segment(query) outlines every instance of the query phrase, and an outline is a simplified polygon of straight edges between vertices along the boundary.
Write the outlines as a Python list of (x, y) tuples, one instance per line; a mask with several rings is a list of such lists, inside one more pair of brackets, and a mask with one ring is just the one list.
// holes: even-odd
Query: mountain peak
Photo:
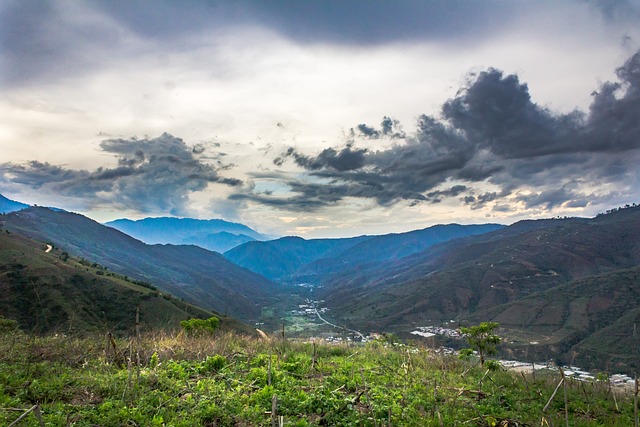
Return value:
[(194, 244), (213, 251), (224, 252), (245, 242), (257, 240), (266, 240), (266, 237), (246, 225), (230, 222), (220, 219), (203, 219), (168, 217), (151, 217), (138, 220), (120, 219), (105, 223), (105, 225), (116, 229), (149, 244)]

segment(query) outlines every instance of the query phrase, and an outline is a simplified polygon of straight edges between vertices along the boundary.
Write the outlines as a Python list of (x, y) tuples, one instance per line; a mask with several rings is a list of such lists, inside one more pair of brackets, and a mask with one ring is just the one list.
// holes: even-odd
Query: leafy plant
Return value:
[(501, 340), (499, 336), (494, 333), (495, 329), (500, 325), (495, 322), (483, 322), (478, 325), (467, 327), (461, 327), (460, 330), (465, 337), (469, 345), (478, 352), (481, 366), (484, 367), (485, 361), (487, 356), (495, 354), (497, 350), (497, 346)]
[[(489, 360), (481, 370), (429, 349), (406, 346), (385, 346), (375, 343), (359, 346), (317, 344), (316, 362), (311, 369), (312, 348), (306, 343), (292, 342), (275, 352), (271, 343), (231, 334), (220, 334), (215, 341), (205, 335), (189, 337), (182, 335), (140, 335), (139, 350), (143, 364), (135, 376), (131, 367), (113, 364), (104, 354), (104, 337), (31, 336), (17, 333), (10, 339), (0, 340), (0, 425), (10, 425), (21, 415), (17, 408), (25, 410), (39, 403), (44, 425), (163, 426), (186, 427), (196, 425), (237, 426), (271, 426), (273, 403), (286, 426), (428, 426), (493, 426), (540, 425), (542, 416), (547, 425), (564, 425), (564, 399), (554, 399), (547, 411), (542, 410), (559, 383), (555, 372), (539, 373), (533, 378), (499, 370), (487, 375)], [(633, 395), (616, 390), (615, 400), (607, 383), (584, 384), (567, 380), (567, 406), (573, 426), (633, 426)], [(33, 415), (23, 420), (21, 425), (37, 427), (40, 423)], [(127, 348), (128, 340), (116, 338), (118, 347)]]

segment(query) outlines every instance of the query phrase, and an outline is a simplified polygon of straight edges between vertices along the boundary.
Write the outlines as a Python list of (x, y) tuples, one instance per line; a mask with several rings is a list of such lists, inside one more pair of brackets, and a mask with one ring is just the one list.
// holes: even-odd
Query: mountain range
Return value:
[(0, 213), (7, 213), (17, 211), (29, 207), (29, 205), (9, 199), (4, 196), (0, 193)]
[(246, 242), (258, 240), (266, 240), (266, 237), (247, 226), (242, 224), (229, 222), (220, 219), (202, 220), (187, 218), (160, 217), (156, 218), (147, 218), (139, 220), (119, 219), (104, 224), (149, 244), (170, 244), (179, 245), (190, 244), (221, 253)]
[(332, 275), (338, 275), (343, 271), (353, 268), (361, 270), (378, 265), (382, 261), (396, 260), (421, 251), (435, 244), (462, 237), (484, 233), (502, 228), (500, 224), (466, 225), (451, 224), (434, 226), (424, 229), (404, 233), (337, 239), (314, 239), (306, 240), (299, 237), (287, 237), (271, 241), (246, 243), (224, 253), (225, 257), (235, 263), (277, 281), (290, 283), (305, 282), (320, 284)]
[(228, 328), (245, 330), (237, 321), (187, 303), (160, 291), (152, 286), (117, 274), (81, 259), (70, 256), (66, 252), (48, 247), (37, 241), (2, 229), (0, 236), (0, 312), (3, 316), (17, 321), (21, 329), (39, 333), (53, 332), (64, 333), (110, 332), (119, 333), (133, 333), (135, 326), (136, 310), (139, 309), (140, 330), (175, 328), (181, 320), (193, 317), (206, 318), (217, 315)]
[(4, 215), (0, 219), (4, 224), (5, 229), (52, 245), (77, 257), (81, 257), (106, 267), (113, 271), (135, 279), (149, 282), (163, 290), (204, 308), (231, 315), (247, 322), (255, 321), (260, 317), (262, 306), (270, 304), (277, 300), (278, 289), (274, 283), (259, 275), (235, 265), (219, 254), (193, 245), (149, 245), (110, 227), (105, 226), (81, 215), (39, 207), (32, 207)]
[[(557, 358), (567, 363), (572, 360), (593, 366), (596, 361), (614, 360), (622, 367), (640, 367), (639, 340), (635, 325), (640, 322), (640, 281), (636, 280), (640, 263), (640, 207), (627, 207), (591, 219), (579, 218), (522, 221), (495, 231), (442, 243), (401, 259), (382, 262), (371, 268), (354, 268), (323, 279), (315, 297), (325, 299), (335, 322), (367, 330), (407, 331), (418, 326), (439, 325), (448, 320), (461, 324), (492, 320), (500, 323), (513, 351)], [(617, 333), (609, 336), (609, 346), (597, 345), (607, 328)], [(616, 346), (610, 341), (617, 336)]]
[[(25, 319), (34, 314), (33, 296), (23, 283), (50, 284), (49, 289), (39, 288), (38, 295), (62, 294), (64, 298), (46, 297), (52, 306), (69, 307), (77, 297), (84, 307), (90, 299), (77, 288), (98, 294), (100, 290), (123, 284), (115, 293), (148, 292), (148, 282), (159, 289), (153, 291), (183, 298), (173, 318), (186, 315), (185, 301), (249, 322), (264, 321), (264, 314), (278, 307), (297, 304), (291, 284), (312, 284), (309, 296), (320, 301), (329, 310), (322, 315), (333, 323), (367, 332), (386, 331), (406, 335), (417, 327), (443, 324), (468, 325), (490, 320), (500, 323), (500, 335), (504, 337), (502, 351), (526, 360), (554, 359), (561, 363), (576, 363), (587, 368), (626, 370), (640, 369), (640, 248), (640, 207), (634, 205), (611, 210), (592, 218), (561, 218), (521, 221), (506, 227), (498, 224), (469, 225), (441, 225), (405, 233), (337, 239), (304, 239), (292, 236), (269, 241), (248, 241), (225, 252), (224, 256), (195, 245), (147, 244), (117, 230), (77, 214), (33, 206), (0, 216), (0, 285), (8, 296), (0, 300), (1, 314)], [(77, 257), (73, 269), (81, 278), (64, 273), (70, 265), (50, 257), (64, 253)], [(98, 271), (109, 271), (118, 276), (115, 283), (107, 283)], [(188, 224), (186, 220), (155, 219), (149, 223), (161, 223)], [(116, 308), (104, 305), (90, 310), (110, 311)], [(46, 244), (53, 247), (53, 255), (42, 251)], [(43, 322), (28, 324), (31, 328), (42, 327)], [(57, 309), (41, 309), (52, 314)], [(25, 309), (12, 309), (17, 304)]]

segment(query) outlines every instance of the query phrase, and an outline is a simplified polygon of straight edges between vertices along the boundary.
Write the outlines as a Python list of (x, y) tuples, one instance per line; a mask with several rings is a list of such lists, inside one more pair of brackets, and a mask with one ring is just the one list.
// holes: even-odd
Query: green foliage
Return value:
[(159, 364), (159, 360), (158, 353), (156, 352), (154, 352), (151, 356), (148, 364), (149, 368), (153, 370), (153, 369), (157, 368)]
[(474, 350), (471, 348), (463, 348), (465, 349), (461, 349), (458, 353), (458, 357), (463, 360), (468, 360), (474, 354)]
[(198, 372), (202, 374), (213, 373), (217, 373), (227, 364), (227, 360), (224, 356), (220, 355), (216, 355), (212, 356), (208, 356), (202, 363), (198, 370)]
[[(237, 426), (270, 426), (272, 397), (277, 395), (277, 410), (287, 426), (457, 426), (540, 425), (542, 416), (548, 425), (564, 425), (564, 401), (557, 396), (546, 412), (541, 411), (558, 383), (557, 373), (537, 374), (535, 379), (512, 374), (503, 370), (489, 372), (422, 348), (375, 345), (353, 347), (318, 344), (315, 363), (311, 365), (312, 348), (307, 344), (292, 343), (276, 351), (271, 344), (231, 335), (221, 335), (216, 339), (178, 336), (142, 337), (140, 345), (141, 360), (150, 361), (138, 369), (114, 364), (105, 358), (103, 337), (79, 339), (61, 336), (35, 337), (19, 334), (11, 339), (0, 341), (0, 425), (10, 425), (21, 414), (12, 408), (27, 408), (40, 403), (44, 425), (159, 426), (184, 427), (198, 425)], [(633, 400), (631, 394), (617, 394), (615, 403), (607, 383), (586, 384), (569, 381), (567, 389), (570, 422), (576, 426), (604, 426), (619, 427), (633, 425)], [(28, 416), (20, 425), (37, 427), (39, 423), (35, 416)], [(117, 340), (118, 348), (128, 348), (129, 340)]]
[(2, 334), (15, 331), (18, 329), (18, 322), (14, 320), (10, 319), (7, 319), (0, 315), (0, 334)]
[(495, 329), (499, 326), (497, 322), (483, 322), (478, 325), (467, 327), (461, 327), (460, 330), (465, 337), (468, 343), (473, 349), (477, 351), (480, 358), (480, 364), (484, 367), (486, 356), (495, 354), (497, 350), (497, 345), (501, 342), (500, 337), (494, 333)]
[(201, 319), (195, 318), (181, 321), (180, 324), (186, 335), (192, 336), (206, 334), (212, 334), (217, 328), (219, 324), (219, 319), (216, 317), (211, 317), (207, 319)]
[(483, 366), (492, 371), (496, 371), (502, 368), (499, 362), (495, 360), (486, 360)]

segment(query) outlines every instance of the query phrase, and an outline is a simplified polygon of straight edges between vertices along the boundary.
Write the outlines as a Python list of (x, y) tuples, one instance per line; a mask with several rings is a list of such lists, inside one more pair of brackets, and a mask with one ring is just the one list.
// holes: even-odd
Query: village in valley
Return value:
[[(313, 332), (313, 336), (304, 340), (309, 341), (316, 341), (320, 340), (327, 343), (365, 343), (385, 339), (385, 334), (374, 332), (365, 333), (334, 324), (325, 318), (329, 308), (321, 306), (325, 301), (306, 298), (297, 307), (291, 310), (287, 319), (290, 323), (288, 330), (295, 332)], [(607, 377), (589, 372), (575, 366), (567, 366), (557, 367), (553, 361), (539, 362), (528, 362), (501, 359), (497, 360), (504, 369), (520, 372), (547, 371), (557, 371), (561, 369), (565, 377), (578, 381), (587, 382), (608, 380), (613, 387), (632, 387), (635, 380), (626, 374), (614, 374)], [(455, 320), (451, 320), (440, 326), (432, 325), (416, 327), (410, 334), (423, 338), (440, 337), (459, 340), (465, 338), (458, 328), (453, 327)], [(458, 352), (451, 347), (440, 346), (434, 350), (440, 353), (456, 356)]]

